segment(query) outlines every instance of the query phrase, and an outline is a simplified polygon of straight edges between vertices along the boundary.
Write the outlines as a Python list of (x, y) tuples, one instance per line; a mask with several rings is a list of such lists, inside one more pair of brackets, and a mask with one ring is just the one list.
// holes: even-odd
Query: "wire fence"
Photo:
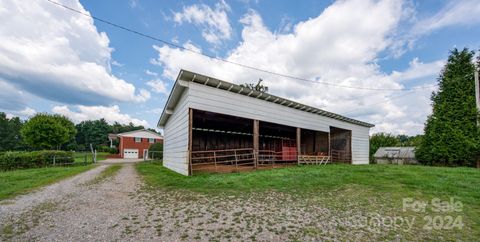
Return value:
[(154, 161), (158, 162), (163, 160), (163, 151), (149, 151), (147, 156), (145, 157), (144, 158), (145, 161), (154, 162)]
[(18, 153), (8, 154), (4, 156), (0, 157), (0, 171), (6, 171), (22, 169), (38, 168), (53, 167), (60, 167), (75, 166), (88, 165), (96, 162), (96, 155), (89, 152), (79, 153), (75, 152), (70, 155), (61, 154), (59, 155), (46, 155), (38, 154)]

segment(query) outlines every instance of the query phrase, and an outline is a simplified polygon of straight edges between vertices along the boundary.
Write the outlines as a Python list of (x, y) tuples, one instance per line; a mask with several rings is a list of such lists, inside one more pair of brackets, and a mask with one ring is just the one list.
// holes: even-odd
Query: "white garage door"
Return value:
[(138, 149), (124, 149), (124, 158), (136, 158), (140, 157), (138, 155)]

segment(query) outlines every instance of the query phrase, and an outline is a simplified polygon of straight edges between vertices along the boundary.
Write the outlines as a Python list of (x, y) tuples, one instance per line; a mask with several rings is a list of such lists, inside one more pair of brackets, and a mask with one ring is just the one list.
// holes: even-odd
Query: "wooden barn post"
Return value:
[(193, 109), (191, 108), (189, 108), (189, 112), (188, 135), (188, 154), (189, 170), (189, 174), (192, 175), (193, 175), (192, 162), (192, 139), (193, 131), (192, 133), (193, 127)]
[(253, 146), (254, 164), (255, 168), (256, 168), (258, 163), (259, 147), (259, 120), (253, 120)]
[(301, 154), (301, 128), (297, 127), (296, 133), (296, 137), (297, 153), (297, 163), (299, 163), (299, 157)]

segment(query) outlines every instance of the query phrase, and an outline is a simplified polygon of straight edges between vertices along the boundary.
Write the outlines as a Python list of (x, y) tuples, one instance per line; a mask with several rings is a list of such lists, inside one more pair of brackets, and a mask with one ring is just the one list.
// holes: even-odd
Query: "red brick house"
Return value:
[(145, 130), (138, 130), (117, 134), (119, 141), (119, 154), (121, 158), (143, 158), (144, 156), (148, 156), (148, 150), (151, 145), (155, 143), (163, 143), (163, 136), (151, 131)]

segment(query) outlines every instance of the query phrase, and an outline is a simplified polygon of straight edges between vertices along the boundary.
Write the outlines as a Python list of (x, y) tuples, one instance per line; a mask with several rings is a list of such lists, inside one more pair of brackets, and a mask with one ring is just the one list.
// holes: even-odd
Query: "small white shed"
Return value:
[(375, 152), (374, 157), (376, 164), (400, 164), (398, 165), (407, 164), (419, 164), (415, 157), (415, 147), (381, 147)]
[(266, 93), (256, 91), (228, 82), (185, 70), (181, 70), (169, 96), (157, 126), (164, 129), (164, 166), (179, 173), (186, 175), (201, 172), (226, 172), (277, 167), (305, 162), (312, 163), (341, 162), (353, 164), (369, 164), (369, 131), (374, 125), (346, 117)]

